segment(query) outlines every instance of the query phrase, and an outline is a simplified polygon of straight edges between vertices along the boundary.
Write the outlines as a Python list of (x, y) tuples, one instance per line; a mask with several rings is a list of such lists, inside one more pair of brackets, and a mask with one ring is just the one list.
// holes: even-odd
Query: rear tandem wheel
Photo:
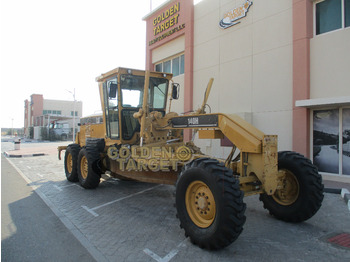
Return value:
[(92, 189), (96, 188), (99, 184), (100, 183), (101, 173), (100, 173), (98, 168), (97, 167), (97, 162), (100, 160), (98, 151), (94, 151), (90, 150), (88, 151), (86, 147), (83, 147), (80, 151), (78, 157), (78, 176), (80, 184), (83, 188), (88, 189)]
[(78, 156), (80, 148), (79, 144), (71, 144), (67, 146), (64, 159), (64, 167), (67, 180), (71, 182), (77, 182), (78, 180), (77, 166)]

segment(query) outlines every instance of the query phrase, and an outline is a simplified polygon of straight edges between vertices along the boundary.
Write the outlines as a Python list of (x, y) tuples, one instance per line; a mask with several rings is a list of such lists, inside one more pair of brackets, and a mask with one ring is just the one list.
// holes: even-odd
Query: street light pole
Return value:
[(75, 87), (74, 89), (73, 97), (74, 101), (73, 108), (74, 108), (73, 113), (73, 144), (75, 141), (75, 114), (76, 108), (75, 104), (76, 106), (75, 93)]
[(75, 142), (75, 116), (76, 106), (75, 91), (75, 87), (73, 92), (72, 92), (66, 89), (66, 91), (72, 94), (73, 96), (74, 101), (73, 108), (73, 142)]

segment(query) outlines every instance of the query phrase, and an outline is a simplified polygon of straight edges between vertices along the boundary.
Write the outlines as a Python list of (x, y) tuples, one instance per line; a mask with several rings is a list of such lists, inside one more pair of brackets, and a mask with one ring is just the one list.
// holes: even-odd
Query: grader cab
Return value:
[[(323, 188), (322, 179), (317, 170), (310, 160), (299, 154), (291, 151), (277, 152), (277, 136), (265, 134), (236, 115), (217, 113), (206, 114), (205, 109), (213, 80), (210, 79), (201, 108), (184, 116), (171, 111), (171, 101), (178, 98), (179, 86), (173, 83), (171, 74), (122, 68), (117, 68), (96, 78), (99, 87), (103, 116), (103, 123), (82, 125), (74, 144), (58, 148), (59, 152), (66, 150), (64, 160), (65, 171), (67, 179), (72, 182), (79, 182), (81, 186), (88, 189), (95, 188), (99, 185), (102, 174), (107, 173), (115, 178), (155, 183), (176, 185), (175, 199), (177, 212), (181, 227), (194, 244), (206, 249), (220, 249), (230, 244), (239, 236), (243, 229), (246, 205), (243, 201), (243, 196), (259, 194), (265, 208), (276, 218), (290, 222), (301, 222), (312, 217), (321, 206), (323, 198)], [(231, 153), (224, 160), (206, 156), (192, 141), (184, 141), (184, 131), (187, 129), (191, 130), (193, 137), (197, 132), (199, 139), (229, 139), (233, 144)]]

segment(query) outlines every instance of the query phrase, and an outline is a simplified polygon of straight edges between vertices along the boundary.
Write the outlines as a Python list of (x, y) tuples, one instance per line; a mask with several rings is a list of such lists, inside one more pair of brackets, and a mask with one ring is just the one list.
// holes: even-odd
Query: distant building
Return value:
[(37, 139), (41, 139), (40, 127), (47, 127), (48, 129), (57, 127), (62, 125), (66, 129), (73, 130), (73, 116), (75, 116), (75, 126), (77, 131), (77, 126), (82, 116), (82, 101), (75, 101), (75, 103), (72, 101), (56, 100), (44, 99), (42, 94), (32, 94), (29, 101), (27, 98), (24, 102), (24, 133), (27, 137), (31, 136), (30, 131), (30, 127), (33, 127), (33, 132), (32, 136)]

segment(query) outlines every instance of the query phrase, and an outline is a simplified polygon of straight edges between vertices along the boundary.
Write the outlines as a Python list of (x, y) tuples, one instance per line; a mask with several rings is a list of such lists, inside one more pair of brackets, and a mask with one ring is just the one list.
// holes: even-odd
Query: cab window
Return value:
[(103, 85), (105, 97), (104, 96), (105, 104), (106, 124), (107, 136), (111, 138), (112, 139), (118, 139), (119, 137), (119, 123), (118, 102), (118, 82), (116, 77), (109, 79)]
[(152, 78), (151, 76), (150, 81), (149, 98), (150, 108), (155, 109), (164, 109), (165, 107), (166, 99), (167, 97), (168, 81), (167, 79), (159, 78)]
[(144, 84), (144, 78), (143, 76), (123, 75), (121, 77), (121, 86), (122, 104), (123, 108), (126, 107), (130, 107), (135, 108), (142, 107), (143, 94)]

